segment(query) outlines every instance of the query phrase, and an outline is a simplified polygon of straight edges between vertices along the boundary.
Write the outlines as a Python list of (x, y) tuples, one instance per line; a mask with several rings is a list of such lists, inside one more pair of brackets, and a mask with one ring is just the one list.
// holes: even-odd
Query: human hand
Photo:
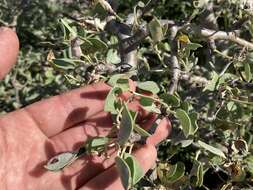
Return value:
[[(62, 152), (71, 151), (75, 150), (89, 138), (95, 136), (101, 136), (105, 135), (109, 132), (112, 125), (111, 116), (107, 113), (103, 112), (104, 102), (106, 96), (111, 88), (102, 82), (97, 84), (74, 90), (64, 94), (47, 99), (0, 117), (0, 187), (4, 190), (43, 190), (54, 189), (61, 190), (65, 189), (70, 190), (75, 189), (84, 190), (91, 189), (89, 190), (102, 189), (119, 190), (123, 189), (117, 170), (114, 164), (114, 157), (107, 159), (103, 157), (93, 156), (85, 156), (75, 162), (60, 172), (50, 172), (43, 168), (48, 159)], [(156, 152), (155, 145), (168, 136), (171, 128), (170, 123), (167, 119), (162, 119), (154, 135), (149, 137), (146, 144), (134, 151), (134, 155), (141, 164), (145, 172), (154, 164), (156, 157)], [(8, 29), (0, 30), (0, 79), (4, 76), (15, 62), (18, 52), (19, 43), (15, 33)], [(144, 113), (141, 119), (140, 125), (147, 128), (155, 121), (156, 115)], [(141, 110), (140, 106), (136, 103), (130, 106), (136, 110)]]

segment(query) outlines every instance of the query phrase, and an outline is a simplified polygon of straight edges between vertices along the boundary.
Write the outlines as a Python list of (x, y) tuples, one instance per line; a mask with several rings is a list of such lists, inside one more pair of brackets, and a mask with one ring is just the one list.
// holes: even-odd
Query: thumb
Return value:
[(0, 30), (0, 79), (2, 79), (10, 70), (15, 63), (18, 55), (19, 47), (19, 41), (17, 36), (15, 32), (14, 32), (10, 29), (6, 27), (1, 27)]

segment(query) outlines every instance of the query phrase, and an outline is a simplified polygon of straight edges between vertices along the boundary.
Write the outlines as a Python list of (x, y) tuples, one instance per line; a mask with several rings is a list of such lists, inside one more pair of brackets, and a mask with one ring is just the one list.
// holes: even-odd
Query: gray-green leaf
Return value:
[(106, 56), (106, 62), (109, 63), (113, 64), (117, 64), (121, 62), (120, 56), (119, 56), (117, 51), (113, 49), (109, 49)]
[(155, 16), (154, 18), (148, 25), (149, 30), (152, 38), (155, 43), (162, 41), (164, 36), (162, 35), (164, 35), (163, 32), (162, 26), (158, 19)]
[(152, 92), (153, 94), (157, 94), (160, 90), (158, 86), (155, 82), (151, 81), (147, 81), (143, 82), (138, 82), (137, 85), (138, 88), (145, 91)]
[(52, 62), (53, 67), (54, 67), (58, 69), (65, 70), (74, 69), (76, 66), (75, 62), (71, 59), (65, 58), (61, 58), (57, 59), (53, 59)]
[(147, 132), (147, 131), (136, 124), (134, 127), (134, 131), (135, 131), (139, 134), (144, 137), (148, 137), (152, 135)]
[(143, 176), (144, 174), (143, 170), (138, 162), (135, 157), (129, 154), (128, 154), (126, 158), (125, 159), (126, 162), (130, 169), (131, 173), (132, 182), (131, 185), (135, 185)]
[(219, 82), (219, 75), (215, 72), (213, 72), (212, 76), (212, 80), (208, 82), (207, 86), (202, 90), (204, 91), (209, 90), (210, 91), (214, 91), (216, 88)]
[(129, 167), (127, 163), (122, 158), (117, 156), (115, 159), (115, 161), (120, 177), (122, 184), (124, 188), (124, 189), (128, 189), (131, 184), (132, 179), (131, 178), (131, 172)]
[(120, 93), (121, 93), (121, 89), (119, 87), (115, 87), (111, 89), (106, 98), (104, 107), (104, 111), (107, 112), (111, 112), (113, 114), (117, 114), (116, 103), (116, 101), (117, 99), (115, 94)]
[(166, 176), (168, 180), (169, 183), (173, 183), (177, 181), (184, 176), (185, 170), (185, 166), (183, 162), (177, 162), (177, 164), (171, 167), (170, 171)]
[(250, 65), (249, 63), (244, 63), (244, 65), (245, 79), (249, 82), (250, 82), (252, 78), (252, 74), (251, 70)]
[(191, 133), (191, 120), (187, 113), (183, 110), (181, 109), (177, 109), (176, 114), (176, 116), (179, 120), (182, 127), (182, 129), (184, 133), (184, 134), (187, 138)]
[(225, 154), (219, 149), (209, 145), (204, 142), (203, 142), (199, 140), (198, 139), (198, 143), (201, 147), (210, 152), (223, 158), (226, 158)]
[(53, 171), (58, 171), (62, 169), (73, 162), (77, 157), (77, 154), (75, 153), (69, 152), (65, 152), (53, 157), (53, 158), (50, 159), (44, 167), (48, 170)]
[(161, 97), (164, 102), (168, 105), (170, 105), (176, 107), (180, 106), (180, 99), (175, 95), (165, 94), (164, 93)]
[(132, 116), (129, 110), (128, 109), (127, 105), (124, 102), (123, 106), (122, 117), (120, 124), (120, 127), (118, 135), (118, 142), (120, 145), (124, 145), (128, 140), (133, 130), (134, 126), (134, 124)]

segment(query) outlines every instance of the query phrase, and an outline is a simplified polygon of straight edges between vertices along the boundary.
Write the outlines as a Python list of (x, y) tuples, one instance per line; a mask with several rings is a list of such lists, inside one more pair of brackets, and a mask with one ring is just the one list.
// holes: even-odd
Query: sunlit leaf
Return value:
[(148, 24), (149, 30), (151, 34), (151, 36), (154, 42), (157, 43), (155, 42), (159, 42), (163, 39), (164, 35), (163, 37), (163, 31), (162, 26), (158, 19), (155, 16), (152, 21)]
[(186, 46), (187, 49), (192, 50), (196, 50), (201, 47), (204, 47), (200, 44), (194, 43), (188, 43)]
[(147, 131), (136, 124), (134, 127), (134, 130), (139, 134), (144, 137), (148, 137), (152, 135), (147, 132)]
[(79, 38), (83, 40), (83, 41), (81, 45), (80, 46), (82, 50), (83, 54), (90, 54), (94, 53), (98, 51), (106, 51), (108, 46), (107, 45), (106, 43), (105, 43), (101, 40), (97, 38), (81, 38), (81, 37)]
[(185, 111), (181, 109), (177, 109), (176, 114), (176, 116), (179, 120), (183, 130), (185, 136), (188, 137), (191, 133), (191, 120), (189, 116)]
[(96, 0), (105, 10), (115, 15), (116, 14), (109, 3), (105, 0)]
[(117, 64), (121, 62), (121, 59), (117, 51), (113, 49), (109, 49), (106, 56), (106, 62), (109, 63), (113, 64)]
[(219, 75), (215, 72), (213, 72), (212, 75), (212, 80), (208, 82), (207, 86), (202, 90), (204, 91), (209, 90), (210, 91), (214, 91), (216, 88), (218, 84), (219, 80)]
[(193, 112), (189, 114), (189, 115), (191, 122), (190, 134), (192, 135), (196, 133), (198, 129), (198, 126), (197, 122), (198, 116), (197, 112)]
[(64, 25), (65, 29), (66, 27), (67, 29), (71, 34), (73, 37), (76, 37), (77, 35), (76, 31), (70, 26), (68, 20), (64, 18), (65, 19), (60, 19), (60, 22)]
[(126, 158), (125, 159), (126, 162), (130, 169), (131, 173), (132, 183), (131, 185), (135, 185), (143, 176), (144, 174), (143, 170), (141, 166), (138, 162), (135, 157), (129, 154), (128, 154)]
[(153, 94), (157, 94), (160, 90), (158, 86), (155, 82), (151, 81), (147, 81), (143, 82), (138, 82), (137, 85), (138, 88), (145, 91), (152, 92)]
[(76, 66), (75, 62), (71, 59), (65, 58), (61, 58), (57, 59), (53, 59), (52, 61), (52, 65), (56, 68), (58, 69), (65, 70), (74, 69)]
[(85, 143), (85, 147), (87, 151), (92, 152), (101, 151), (98, 149), (102, 148), (102, 150), (104, 146), (109, 142), (109, 138), (107, 137), (95, 137), (90, 139)]
[(202, 163), (198, 163), (197, 171), (196, 175), (197, 179), (196, 184), (197, 187), (201, 187), (203, 184), (203, 180), (204, 176), (203, 171), (203, 164)]
[(245, 162), (246, 160), (247, 168), (246, 168), (250, 173), (252, 177), (253, 175), (253, 155), (249, 155), (246, 159)]
[(64, 152), (66, 153), (62, 153), (56, 156), (55, 156), (48, 161), (46, 165), (43, 166), (48, 170), (53, 171), (58, 171), (62, 169), (73, 162), (76, 159), (77, 155), (76, 153), (68, 152)]
[(104, 111), (107, 112), (112, 112), (110, 113), (115, 114), (117, 113), (116, 104), (117, 99), (116, 94), (121, 93), (121, 89), (119, 87), (115, 87), (111, 89), (107, 96), (105, 100)]
[(111, 86), (113, 87), (117, 85), (117, 83), (118, 79), (122, 79), (120, 78), (125, 79), (129, 78), (128, 77), (127, 75), (123, 74), (116, 74), (112, 76), (107, 83)]
[(173, 183), (177, 181), (184, 176), (185, 170), (185, 166), (183, 162), (177, 162), (177, 164), (171, 167), (169, 173), (165, 176), (167, 177), (167, 181), (170, 183)]
[(151, 105), (147, 106), (142, 106), (143, 109), (149, 112), (160, 114), (161, 114), (161, 112), (159, 108), (153, 103)]
[(225, 154), (219, 149), (209, 145), (204, 142), (203, 142), (199, 140), (198, 139), (198, 143), (201, 147), (210, 152), (223, 158), (226, 158)]
[(116, 85), (115, 86), (119, 87), (119, 89), (120, 87), (123, 92), (128, 91), (130, 87), (129, 83), (129, 79), (120, 78), (120, 80), (119, 78), (116, 82)]
[(181, 106), (180, 107), (187, 113), (189, 113), (190, 107), (190, 105), (188, 101), (183, 101), (182, 103), (181, 101)]
[(246, 62), (245, 64), (244, 62), (244, 70), (245, 74), (245, 78), (249, 83), (252, 79), (252, 73), (251, 69), (250, 64)]

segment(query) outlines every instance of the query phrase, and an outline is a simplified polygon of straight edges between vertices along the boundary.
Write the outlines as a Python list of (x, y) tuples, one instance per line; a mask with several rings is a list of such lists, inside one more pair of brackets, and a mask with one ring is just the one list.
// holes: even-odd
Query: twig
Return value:
[(202, 27), (190, 24), (191, 25), (186, 26), (185, 29), (186, 32), (190, 32), (194, 34), (195, 35), (205, 38), (206, 38), (209, 40), (225, 40), (233, 42), (239, 45), (247, 48), (251, 50), (253, 50), (253, 43), (252, 43), (241, 38), (237, 36), (237, 31), (229, 31), (231, 32), (219, 31), (211, 30), (206, 28), (202, 28)]
[(168, 92), (169, 94), (173, 94), (176, 89), (177, 89), (178, 83), (180, 76), (180, 67), (177, 56), (177, 45), (176, 36), (178, 31), (178, 27), (177, 26), (173, 26), (172, 28), (171, 26), (170, 40), (171, 52), (170, 61), (172, 65), (172, 76), (171, 83), (170, 83)]

